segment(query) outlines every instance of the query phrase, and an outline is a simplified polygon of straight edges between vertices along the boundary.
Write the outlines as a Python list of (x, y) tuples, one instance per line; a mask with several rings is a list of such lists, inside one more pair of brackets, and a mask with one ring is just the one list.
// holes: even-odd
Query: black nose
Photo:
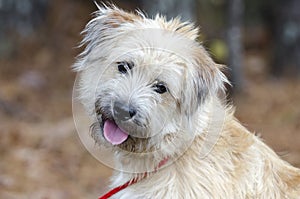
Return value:
[(136, 116), (136, 110), (132, 107), (130, 105), (126, 105), (126, 103), (122, 103), (122, 102), (117, 101), (114, 103), (113, 112), (114, 110), (114, 115), (115, 119), (120, 120), (127, 120), (131, 119), (135, 114)]

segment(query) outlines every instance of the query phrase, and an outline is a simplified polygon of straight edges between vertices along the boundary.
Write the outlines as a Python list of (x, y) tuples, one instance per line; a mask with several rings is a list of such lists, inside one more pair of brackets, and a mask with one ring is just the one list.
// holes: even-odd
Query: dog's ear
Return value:
[(194, 57), (190, 63), (193, 67), (186, 67), (191, 70), (186, 71), (184, 85), (183, 87), (184, 89), (182, 93), (182, 98), (185, 105), (182, 110), (188, 115), (190, 115), (196, 111), (200, 105), (212, 96), (218, 95), (219, 92), (225, 92), (225, 83), (230, 84), (226, 76), (222, 73), (223, 65), (216, 64), (210, 57), (204, 48), (200, 47), (194, 55)]
[(88, 23), (82, 33), (85, 36), (79, 46), (80, 47), (86, 45), (85, 49), (78, 57), (77, 62), (73, 66), (74, 71), (82, 71), (85, 67), (89, 65), (87, 62), (94, 59), (100, 59), (102, 58), (97, 56), (101, 55), (105, 56), (105, 49), (109, 48), (114, 46), (116, 35), (122, 33), (127, 29), (123, 27), (127, 24), (133, 23), (140, 20), (144, 17), (141, 13), (136, 14), (130, 13), (120, 9), (113, 5), (109, 6), (104, 5), (100, 7), (97, 3), (98, 11), (94, 12), (95, 17)]

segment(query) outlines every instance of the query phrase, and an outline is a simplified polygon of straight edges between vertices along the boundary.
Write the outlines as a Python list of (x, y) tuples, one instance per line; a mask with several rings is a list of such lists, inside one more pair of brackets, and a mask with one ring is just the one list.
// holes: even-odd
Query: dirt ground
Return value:
[[(76, 76), (70, 69), (76, 55), (81, 50), (73, 48), (80, 40), (79, 33), (89, 17), (90, 7), (78, 9), (81, 3), (74, 3), (71, 8), (74, 12), (62, 12), (54, 4), (52, 9), (57, 9), (58, 16), (52, 17), (47, 28), (41, 28), (38, 33), (24, 41), (18, 43), (17, 49), (13, 57), (0, 60), (0, 160), (0, 198), (11, 199), (29, 198), (33, 199), (98, 198), (112, 171), (92, 157), (82, 144), (76, 132), (72, 116), (72, 87)], [(247, 128), (259, 135), (284, 159), (296, 166), (300, 167), (300, 80), (262, 78), (258, 81), (249, 77), (247, 87), (240, 93), (233, 97), (233, 103), (236, 107), (236, 116)], [(84, 19), (75, 21), (85, 15)]]

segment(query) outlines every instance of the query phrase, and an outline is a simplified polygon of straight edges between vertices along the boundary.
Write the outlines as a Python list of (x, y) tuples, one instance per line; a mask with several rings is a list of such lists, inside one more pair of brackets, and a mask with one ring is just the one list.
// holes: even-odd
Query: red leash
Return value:
[[(145, 172), (141, 178), (135, 178), (129, 181), (124, 184), (117, 187), (111, 190), (104, 195), (98, 198), (101, 199), (107, 199), (111, 197), (113, 195), (117, 193), (131, 185), (136, 183), (141, 180), (147, 177), (147, 172)], [(160, 161), (158, 165), (153, 172), (154, 173), (161, 167), (166, 164), (169, 158), (165, 158), (161, 161)]]

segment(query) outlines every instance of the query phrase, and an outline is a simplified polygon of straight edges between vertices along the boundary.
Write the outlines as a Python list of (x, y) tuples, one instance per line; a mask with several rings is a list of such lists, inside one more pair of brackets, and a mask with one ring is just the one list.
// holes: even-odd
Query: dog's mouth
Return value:
[(100, 125), (100, 127), (102, 130), (103, 135), (106, 140), (113, 145), (119, 145), (123, 143), (128, 139), (129, 135), (129, 133), (123, 130), (117, 125), (112, 116), (110, 116), (103, 111), (103, 108), (100, 107), (98, 103), (96, 103), (96, 113), (98, 122)]
[(107, 119), (103, 121), (103, 134), (106, 140), (112, 144), (113, 145), (118, 145), (123, 143), (128, 139), (129, 135), (130, 134), (120, 128), (115, 122), (114, 120)]
[(114, 118), (109, 116), (102, 113), (98, 115), (98, 122), (102, 131), (102, 135), (105, 140), (106, 141), (110, 144), (119, 148), (120, 149), (130, 152), (142, 152), (149, 151), (152, 147), (148, 148), (149, 138), (145, 138), (133, 136), (132, 134), (134, 134), (134, 129), (132, 133), (132, 131), (124, 130), (114, 119)]
[[(146, 136), (142, 137), (143, 133), (146, 128), (146, 126), (141, 125), (138, 120), (134, 120), (136, 119), (126, 121), (118, 120), (116, 121), (112, 113), (101, 107), (96, 105), (96, 115), (100, 130), (104, 139), (108, 143), (121, 149), (127, 151), (133, 152), (146, 151), (148, 146), (149, 140), (150, 138)], [(98, 140), (97, 136), (93, 138)]]

